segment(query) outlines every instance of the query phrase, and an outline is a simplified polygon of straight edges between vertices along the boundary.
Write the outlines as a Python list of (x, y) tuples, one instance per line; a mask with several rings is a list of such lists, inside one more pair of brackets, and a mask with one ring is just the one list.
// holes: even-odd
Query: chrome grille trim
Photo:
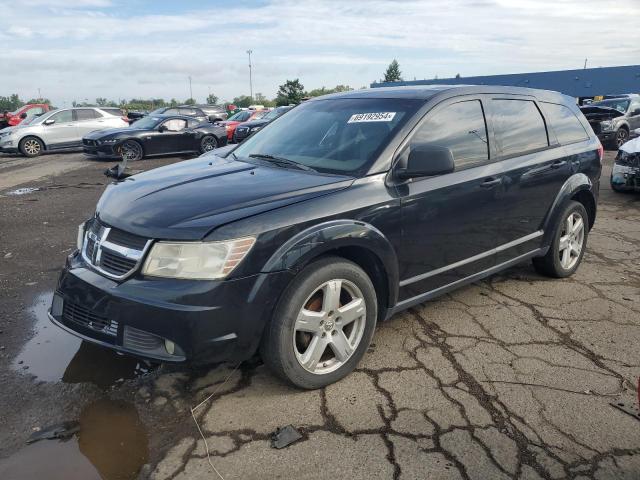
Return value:
[[(95, 270), (108, 278), (116, 280), (124, 280), (135, 272), (140, 266), (145, 255), (152, 243), (151, 239), (145, 240), (140, 237), (113, 229), (102, 224), (95, 217), (86, 229), (81, 254), (85, 262)], [(140, 246), (141, 240), (146, 241), (141, 249), (128, 247), (122, 244), (127, 237), (135, 239), (134, 243)], [(115, 236), (119, 244), (109, 240), (112, 232), (118, 232)]]

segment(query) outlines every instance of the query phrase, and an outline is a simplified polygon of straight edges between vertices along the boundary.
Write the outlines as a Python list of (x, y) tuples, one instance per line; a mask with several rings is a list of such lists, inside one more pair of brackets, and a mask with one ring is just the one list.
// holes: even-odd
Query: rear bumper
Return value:
[[(137, 275), (120, 284), (100, 275), (88, 267), (75, 253), (67, 259), (67, 263), (60, 275), (50, 313), (51, 322), (85, 340), (138, 357), (167, 362), (211, 363), (227, 360), (243, 360), (251, 357), (257, 349), (264, 326), (269, 320), (278, 297), (292, 276), (290, 272), (262, 274), (227, 281), (196, 281), (150, 278)], [(173, 354), (167, 349), (165, 339), (176, 345)]]

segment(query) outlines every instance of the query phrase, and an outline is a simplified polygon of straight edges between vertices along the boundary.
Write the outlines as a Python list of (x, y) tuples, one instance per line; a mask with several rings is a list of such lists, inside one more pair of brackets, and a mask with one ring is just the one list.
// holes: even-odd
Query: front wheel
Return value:
[(533, 264), (538, 272), (547, 276), (558, 278), (568, 277), (576, 271), (583, 257), (586, 248), (589, 222), (587, 211), (581, 203), (574, 201), (570, 201), (556, 221), (551, 247), (545, 256), (533, 259)]
[(202, 138), (200, 146), (200, 151), (201, 153), (205, 153), (209, 152), (213, 150), (218, 146), (216, 138), (212, 136), (209, 135)]
[(285, 291), (263, 336), (260, 351), (263, 360), (276, 375), (295, 386), (307, 389), (316, 389), (337, 381), (349, 374), (357, 365), (367, 350), (374, 332), (377, 316), (377, 302), (376, 293), (370, 278), (358, 265), (339, 257), (327, 257), (311, 264), (302, 270)]
[(19, 149), (22, 154), (27, 157), (34, 157), (38, 156), (42, 153), (44, 149), (44, 145), (38, 138), (32, 137), (26, 137), (20, 141), (19, 145)]
[(142, 159), (144, 155), (142, 147), (137, 141), (129, 140), (123, 143), (120, 149), (121, 155), (123, 160), (130, 161), (136, 161)]
[(619, 149), (622, 145), (628, 141), (629, 137), (629, 133), (625, 128), (621, 128), (616, 132), (615, 141), (615, 146)]

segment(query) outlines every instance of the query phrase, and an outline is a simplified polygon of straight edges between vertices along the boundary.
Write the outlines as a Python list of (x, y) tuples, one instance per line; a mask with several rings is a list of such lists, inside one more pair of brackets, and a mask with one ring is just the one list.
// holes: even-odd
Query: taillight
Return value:
[(602, 164), (604, 157), (604, 148), (602, 144), (600, 143), (599, 142), (598, 150), (598, 154), (601, 165)]

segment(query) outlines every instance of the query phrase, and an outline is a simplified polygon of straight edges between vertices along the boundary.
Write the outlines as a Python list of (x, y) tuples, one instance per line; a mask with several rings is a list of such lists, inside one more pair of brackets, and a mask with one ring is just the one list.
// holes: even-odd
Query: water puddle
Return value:
[(34, 328), (35, 334), (24, 346), (13, 362), (13, 369), (34, 376), (37, 380), (49, 382), (82, 383), (92, 383), (102, 388), (109, 388), (122, 382), (148, 373), (152, 367), (146, 362), (127, 356), (120, 355), (109, 349), (83, 341), (52, 324), (46, 315), (51, 302), (52, 293), (48, 292), (37, 297), (31, 309), (31, 314), (36, 321)]
[(132, 480), (138, 477), (141, 468), (148, 460), (148, 439), (147, 434), (134, 406), (125, 402), (105, 399), (101, 399), (89, 405), (81, 412), (79, 420), (80, 430), (76, 436), (66, 441), (43, 440), (26, 447), (7, 459), (0, 461), (0, 479), (25, 480), (41, 479), (54, 480)]

